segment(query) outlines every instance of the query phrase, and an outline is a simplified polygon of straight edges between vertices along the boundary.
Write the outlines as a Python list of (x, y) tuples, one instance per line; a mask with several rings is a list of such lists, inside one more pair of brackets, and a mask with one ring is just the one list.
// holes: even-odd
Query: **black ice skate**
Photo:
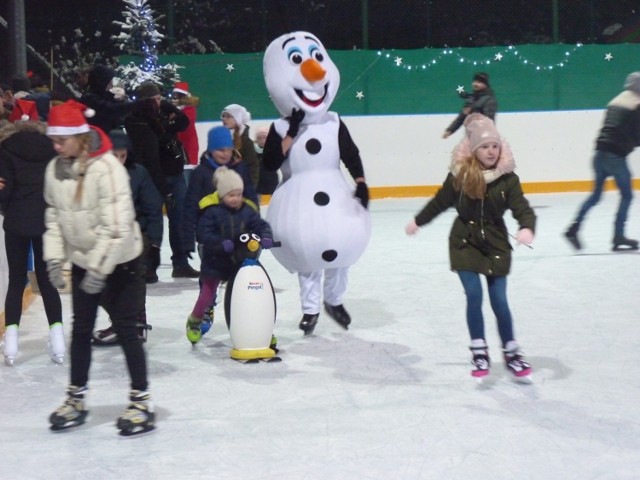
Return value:
[(326, 303), (324, 305), (326, 311), (329, 316), (337, 322), (340, 326), (346, 330), (348, 330), (348, 327), (351, 322), (351, 318), (349, 314), (346, 310), (343, 305), (332, 306)]
[(578, 238), (577, 234), (579, 227), (579, 223), (573, 223), (569, 228), (564, 234), (564, 235), (573, 247), (577, 250), (581, 250), (582, 248), (581, 244)]
[(305, 336), (312, 334), (314, 330), (318, 320), (319, 314), (304, 314), (299, 324), (299, 328), (304, 331)]
[(142, 434), (150, 431), (155, 428), (155, 415), (152, 403), (150, 399), (150, 393), (146, 391), (132, 390), (130, 393), (130, 399), (131, 403), (128, 407), (118, 419), (116, 425), (119, 430), (120, 435), (125, 436), (132, 436)]
[(67, 389), (67, 393), (68, 397), (64, 404), (54, 411), (50, 416), (51, 430), (57, 432), (67, 430), (84, 424), (89, 411), (85, 409), (84, 401), (84, 397), (87, 390), (87, 386), (79, 387), (71, 385)]
[(629, 239), (623, 236), (614, 238), (612, 250), (615, 251), (633, 251), (638, 250), (638, 240)]

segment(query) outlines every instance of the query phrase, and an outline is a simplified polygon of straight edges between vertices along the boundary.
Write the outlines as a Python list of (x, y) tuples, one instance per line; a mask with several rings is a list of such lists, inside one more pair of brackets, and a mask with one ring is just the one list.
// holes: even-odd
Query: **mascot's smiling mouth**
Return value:
[(294, 89), (295, 92), (300, 99), (306, 104), (312, 107), (316, 107), (322, 104), (327, 94), (328, 87), (328, 83), (325, 84), (323, 94), (317, 98), (315, 98), (318, 95), (313, 92), (307, 92), (298, 89)]

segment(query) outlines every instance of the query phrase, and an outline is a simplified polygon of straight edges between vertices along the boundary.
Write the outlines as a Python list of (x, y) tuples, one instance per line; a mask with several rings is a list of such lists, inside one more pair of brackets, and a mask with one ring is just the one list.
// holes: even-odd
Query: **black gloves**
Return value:
[(303, 120), (305, 116), (305, 112), (299, 109), (293, 108), (290, 117), (288, 117), (289, 123), (289, 128), (286, 135), (292, 137), (290, 138), (294, 138), (297, 136), (300, 126), (300, 125)]
[(355, 197), (359, 199), (363, 207), (366, 208), (368, 207), (369, 199), (369, 193), (367, 184), (364, 182), (357, 182), (356, 185)]

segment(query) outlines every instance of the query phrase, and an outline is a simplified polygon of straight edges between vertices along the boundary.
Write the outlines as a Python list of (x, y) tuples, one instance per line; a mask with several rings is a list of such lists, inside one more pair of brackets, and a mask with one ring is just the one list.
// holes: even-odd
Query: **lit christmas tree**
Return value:
[(165, 36), (157, 30), (157, 21), (162, 18), (150, 6), (147, 0), (123, 0), (126, 9), (123, 13), (124, 21), (114, 21), (113, 24), (120, 26), (121, 30), (119, 34), (112, 37), (121, 51), (129, 55), (141, 57), (140, 65), (131, 62), (127, 65), (120, 65), (117, 70), (118, 76), (122, 81), (122, 87), (130, 94), (134, 93), (138, 85), (146, 81), (152, 81), (166, 90), (170, 90), (175, 83), (181, 79), (177, 71), (181, 67), (175, 64), (158, 65), (158, 48)]

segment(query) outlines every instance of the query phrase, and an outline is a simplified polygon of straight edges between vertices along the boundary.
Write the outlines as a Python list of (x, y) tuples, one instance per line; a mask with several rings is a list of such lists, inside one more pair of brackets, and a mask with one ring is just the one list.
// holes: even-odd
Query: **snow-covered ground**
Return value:
[[(561, 235), (586, 194), (529, 195), (539, 219), (534, 249), (516, 247), (509, 283), (509, 297), (517, 335), (534, 369), (534, 385), (514, 384), (503, 368), (494, 320), (485, 298), (487, 333), (494, 362), (490, 378), (481, 387), (471, 379), (463, 292), (457, 276), (448, 270), (447, 237), (454, 213), (448, 211), (414, 238), (405, 237), (404, 226), (425, 201), (421, 199), (393, 199), (372, 201), (373, 233), (369, 249), (351, 272), (350, 288), (345, 303), (354, 320), (347, 332), (323, 314), (313, 336), (304, 338), (297, 326), (300, 317), (297, 278), (284, 270), (267, 251), (262, 260), (277, 290), (278, 312), (276, 329), (283, 362), (242, 365), (228, 358), (231, 344), (221, 307), (213, 328), (194, 349), (186, 339), (183, 326), (197, 295), (197, 280), (171, 278), (168, 246), (164, 250), (159, 283), (148, 288), (148, 318), (153, 327), (147, 344), (151, 387), (157, 408), (158, 428), (149, 435), (127, 439), (117, 436), (115, 420), (127, 404), (128, 378), (120, 348), (95, 348), (91, 374), (88, 423), (76, 430), (57, 434), (48, 431), (47, 415), (63, 401), (69, 365), (55, 366), (46, 355), (46, 323), (40, 297), (22, 317), (20, 354), (14, 367), (0, 366), (2, 453), (0, 477), (18, 479), (227, 479), (334, 480), (500, 479), (637, 480), (640, 467), (639, 381), (636, 376), (640, 333), (638, 283), (640, 254), (610, 252), (614, 216), (619, 194), (611, 192), (591, 212), (581, 233), (585, 251), (575, 255)], [(640, 238), (638, 206), (631, 209), (627, 235)], [(62, 296), (68, 337), (71, 325), (69, 295)], [(108, 325), (103, 311), (97, 326)]]

